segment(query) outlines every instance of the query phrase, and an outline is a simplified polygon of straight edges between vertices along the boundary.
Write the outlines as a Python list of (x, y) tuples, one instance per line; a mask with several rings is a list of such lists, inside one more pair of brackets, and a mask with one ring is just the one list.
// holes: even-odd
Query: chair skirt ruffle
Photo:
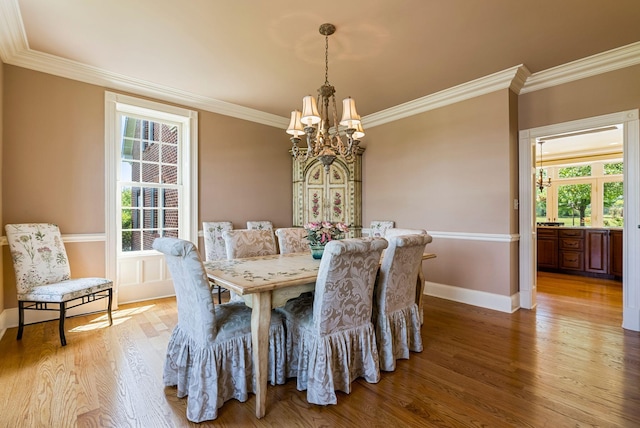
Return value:
[[(168, 344), (163, 376), (164, 386), (177, 386), (177, 395), (180, 399), (188, 395), (186, 417), (194, 423), (218, 418), (218, 409), (227, 401), (233, 399), (243, 402), (247, 400), (249, 393), (255, 393), (254, 370), (252, 359), (252, 345), (250, 332), (217, 343), (202, 345), (190, 339), (178, 326), (174, 329)], [(286, 379), (284, 370), (286, 354), (284, 328), (281, 321), (280, 324), (272, 323), (270, 334), (269, 349), (268, 377), (271, 384), (284, 384)]]
[(421, 352), (423, 348), (420, 329), (420, 322), (418, 306), (415, 303), (409, 306), (390, 313), (376, 321), (376, 339), (378, 344), (378, 348), (380, 361), (380, 369), (384, 371), (391, 371), (395, 370), (397, 359), (409, 359), (409, 351), (417, 352)]
[(375, 339), (374, 329), (372, 324), (323, 336), (317, 336), (302, 326), (293, 323), (286, 319), (287, 333), (287, 346), (288, 376), (297, 377), (297, 389), (301, 391), (307, 390), (307, 401), (314, 404), (325, 405), (337, 403), (336, 390), (350, 393), (352, 380), (361, 377), (370, 383), (377, 383), (380, 379), (378, 355)]

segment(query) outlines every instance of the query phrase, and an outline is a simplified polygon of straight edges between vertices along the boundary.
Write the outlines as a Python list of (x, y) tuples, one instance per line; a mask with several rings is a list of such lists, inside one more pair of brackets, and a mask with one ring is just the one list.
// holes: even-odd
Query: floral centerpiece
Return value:
[(320, 222), (311, 222), (304, 225), (304, 228), (307, 232), (307, 236), (312, 252), (313, 258), (321, 258), (323, 248), (329, 241), (344, 238), (344, 236), (349, 230), (347, 225), (340, 222), (334, 223), (327, 221)]

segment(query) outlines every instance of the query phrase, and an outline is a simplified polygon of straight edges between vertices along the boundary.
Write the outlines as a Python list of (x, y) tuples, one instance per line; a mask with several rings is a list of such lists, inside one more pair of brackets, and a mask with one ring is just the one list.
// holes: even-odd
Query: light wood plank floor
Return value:
[[(396, 372), (384, 373), (378, 385), (357, 380), (350, 395), (339, 393), (337, 405), (324, 407), (307, 404), (304, 392), (296, 391), (295, 380), (268, 390), (266, 417), (255, 419), (255, 396), (243, 404), (233, 400), (224, 405), (217, 420), (200, 426), (241, 427), (549, 427), (640, 427), (640, 334), (621, 329), (621, 285), (617, 282), (539, 273), (538, 309), (505, 314), (427, 296), (423, 336), (425, 351), (399, 363)], [(16, 329), (9, 329), (0, 342), (0, 427), (192, 427), (185, 417), (185, 399), (176, 399), (175, 388), (164, 388), (161, 381), (165, 347), (170, 333), (178, 319), (173, 298), (122, 306), (114, 313), (115, 325), (107, 328), (103, 314), (68, 319), (67, 347), (59, 347), (56, 321), (27, 327), (22, 341), (15, 341)]]

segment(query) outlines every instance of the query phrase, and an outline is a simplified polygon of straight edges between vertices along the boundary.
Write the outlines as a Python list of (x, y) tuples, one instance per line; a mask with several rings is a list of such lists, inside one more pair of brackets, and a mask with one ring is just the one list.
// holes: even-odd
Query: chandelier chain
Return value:
[(328, 77), (328, 36), (325, 36), (325, 84), (327, 85), (329, 84)]

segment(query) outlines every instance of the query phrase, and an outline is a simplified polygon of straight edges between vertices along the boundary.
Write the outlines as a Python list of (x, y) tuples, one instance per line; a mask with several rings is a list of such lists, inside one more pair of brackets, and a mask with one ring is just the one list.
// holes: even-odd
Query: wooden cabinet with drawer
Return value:
[(542, 228), (537, 228), (537, 260), (538, 268), (554, 269), (558, 268), (558, 229)]
[(538, 269), (555, 272), (612, 279), (622, 279), (622, 230), (605, 228), (573, 227), (537, 227), (537, 249)]
[(559, 268), (561, 269), (581, 271), (584, 269), (584, 230), (580, 229), (559, 229)]
[(609, 273), (617, 278), (622, 278), (623, 272), (623, 230), (611, 230), (609, 238)]
[(607, 274), (609, 270), (609, 230), (605, 229), (598, 229), (594, 230), (585, 230), (585, 271), (594, 273)]

